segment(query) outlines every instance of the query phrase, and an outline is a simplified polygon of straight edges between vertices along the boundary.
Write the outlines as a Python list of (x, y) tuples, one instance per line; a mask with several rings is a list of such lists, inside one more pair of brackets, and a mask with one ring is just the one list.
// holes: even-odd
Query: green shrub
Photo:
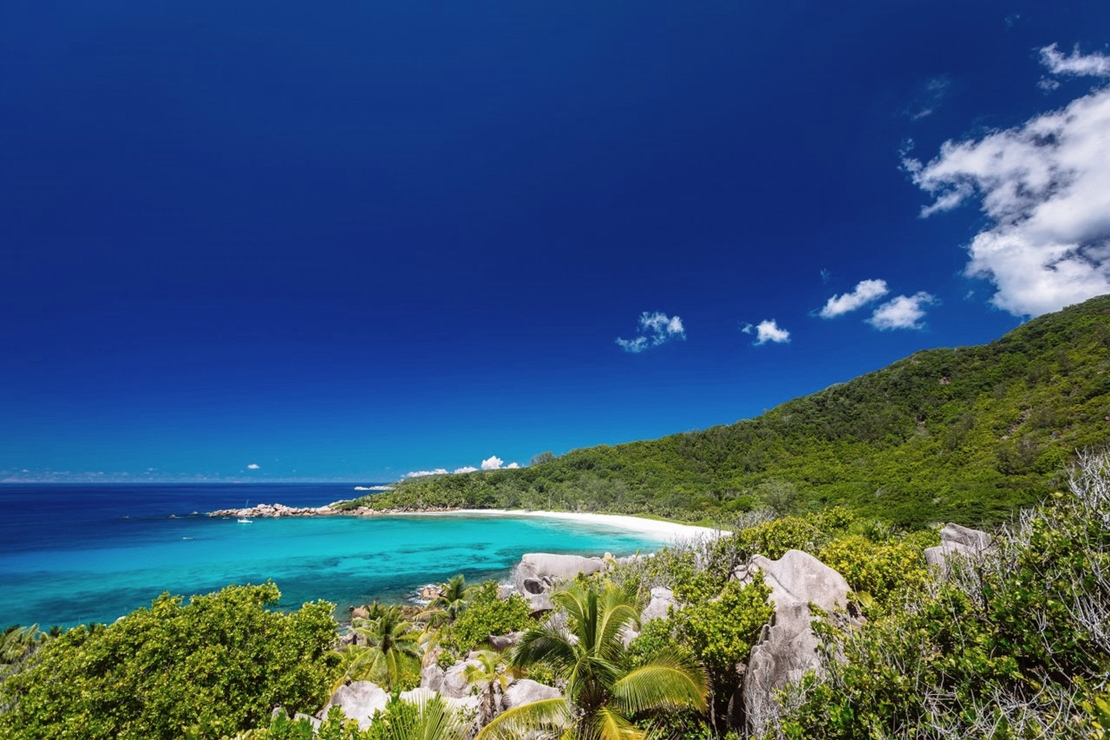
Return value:
[(487, 643), (490, 635), (502, 635), (515, 631), (525, 630), (535, 623), (530, 617), (531, 607), (528, 601), (518, 594), (513, 594), (506, 599), (498, 599), (498, 584), (491, 580), (474, 587), (469, 607), (459, 615), (454, 623), (444, 629), (442, 642), (457, 654), (464, 654)]
[(5, 699), (15, 706), (0, 718), (0, 735), (7, 738), (52, 738), (56, 739), (221, 737), (258, 725), (277, 704), (298, 711), (313, 711), (325, 700), (339, 657), (331, 650), (336, 627), (329, 602), (308, 603), (290, 615), (267, 610), (281, 597), (276, 585), (270, 583), (259, 586), (232, 586), (212, 595), (194, 596), (186, 606), (181, 598), (163, 594), (147, 609), (139, 609), (106, 628), (73, 628), (43, 647), (36, 665), (4, 683)]
[(819, 554), (819, 559), (842, 575), (856, 594), (857, 601), (863, 607), (866, 616), (873, 618), (901, 606), (906, 594), (919, 592), (926, 582), (927, 574), (923, 551), (911, 543), (901, 542), (874, 543), (859, 535), (849, 535), (832, 540)]

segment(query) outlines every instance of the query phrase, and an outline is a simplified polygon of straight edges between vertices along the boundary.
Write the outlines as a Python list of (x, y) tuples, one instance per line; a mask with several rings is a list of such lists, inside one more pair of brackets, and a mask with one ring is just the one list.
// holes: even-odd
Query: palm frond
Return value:
[(669, 707), (679, 707), (704, 711), (706, 707), (706, 696), (708, 692), (707, 680), (701, 667), (670, 653), (660, 653), (649, 663), (627, 674), (613, 685), (612, 694), (615, 704), (630, 715), (644, 711)]
[(538, 701), (512, 708), (501, 713), (479, 732), (474, 740), (515, 740), (531, 732), (540, 731), (554, 732), (566, 729), (572, 724), (574, 715), (573, 708), (563, 697)]
[(436, 694), (428, 698), (423, 698), (413, 703), (417, 711), (413, 714), (398, 712), (395, 718), (389, 723), (387, 731), (389, 740), (464, 740), (469, 734), (472, 725), (463, 714), (447, 707), (446, 702)]
[(632, 725), (628, 719), (609, 708), (602, 708), (592, 716), (588, 726), (580, 728), (580, 735), (590, 740), (641, 740), (646, 737), (645, 733)]
[(577, 658), (576, 648), (567, 635), (548, 626), (527, 631), (513, 651), (511, 662), (514, 667), (525, 667), (536, 662), (547, 662), (560, 667), (568, 667), (573, 665)]

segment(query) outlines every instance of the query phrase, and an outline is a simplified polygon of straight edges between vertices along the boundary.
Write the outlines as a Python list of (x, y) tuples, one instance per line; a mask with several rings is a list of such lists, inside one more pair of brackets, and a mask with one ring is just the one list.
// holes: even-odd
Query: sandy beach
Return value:
[[(634, 516), (572, 512), (552, 512), (527, 510), (479, 509), (462, 509), (443, 512), (423, 512), (417, 515), (446, 517), (457, 516), (475, 517), (488, 516), (530, 517), (565, 520), (611, 527), (645, 535), (666, 544), (687, 541), (698, 538), (719, 536), (722, 531), (712, 528), (643, 518)], [(411, 512), (404, 516), (413, 516)]]

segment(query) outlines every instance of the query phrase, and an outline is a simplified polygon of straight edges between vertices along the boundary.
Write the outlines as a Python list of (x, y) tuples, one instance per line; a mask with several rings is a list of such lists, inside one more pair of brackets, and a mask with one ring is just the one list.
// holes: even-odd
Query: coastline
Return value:
[(724, 533), (720, 530), (706, 527), (626, 515), (606, 514), (578, 512), (555, 512), (531, 510), (483, 509), (457, 509), (449, 511), (404, 512), (405, 516), (441, 516), (445, 517), (458, 516), (477, 518), (485, 516), (496, 517), (526, 517), (554, 519), (606, 526), (650, 536), (664, 543), (708, 537), (716, 537)]
[(499, 509), (427, 509), (415, 511), (397, 509), (375, 510), (364, 507), (345, 510), (332, 507), (345, 502), (335, 502), (321, 507), (289, 507), (282, 504), (260, 504), (249, 508), (219, 510), (207, 513), (209, 517), (265, 518), (288, 517), (328, 517), (333, 516), (376, 517), (402, 516), (406, 517), (517, 518), (540, 518), (603, 526), (644, 535), (665, 544), (721, 535), (723, 531), (708, 527), (627, 515), (575, 512)]

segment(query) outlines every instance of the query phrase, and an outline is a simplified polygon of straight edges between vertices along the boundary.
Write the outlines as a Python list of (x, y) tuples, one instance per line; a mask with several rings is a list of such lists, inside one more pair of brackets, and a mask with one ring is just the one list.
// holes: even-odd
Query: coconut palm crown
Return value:
[(512, 738), (539, 731), (585, 740), (635, 740), (646, 735), (630, 722), (636, 714), (668, 708), (685, 708), (705, 711), (707, 684), (703, 670), (672, 652), (660, 652), (640, 667), (629, 670), (623, 660), (625, 649), (620, 636), (626, 625), (638, 625), (638, 616), (631, 594), (611, 584), (595, 589), (576, 583), (553, 596), (554, 603), (567, 614), (566, 627), (559, 627), (549, 620), (543, 627), (527, 632), (513, 654), (512, 665), (523, 668), (541, 661), (550, 665), (565, 682), (565, 698), (544, 700), (506, 710), (483, 729), (476, 740)]
[(401, 609), (396, 606), (382, 606), (375, 603), (370, 606), (371, 617), (367, 619), (355, 619), (352, 623), (352, 628), (361, 644), (356, 643), (347, 648), (348, 661), (346, 670), (335, 687), (349, 680), (366, 678), (380, 682), (387, 690), (396, 687), (406, 667), (414, 665), (417, 673), (422, 652), (418, 639), (419, 634), (410, 623), (404, 620)]

